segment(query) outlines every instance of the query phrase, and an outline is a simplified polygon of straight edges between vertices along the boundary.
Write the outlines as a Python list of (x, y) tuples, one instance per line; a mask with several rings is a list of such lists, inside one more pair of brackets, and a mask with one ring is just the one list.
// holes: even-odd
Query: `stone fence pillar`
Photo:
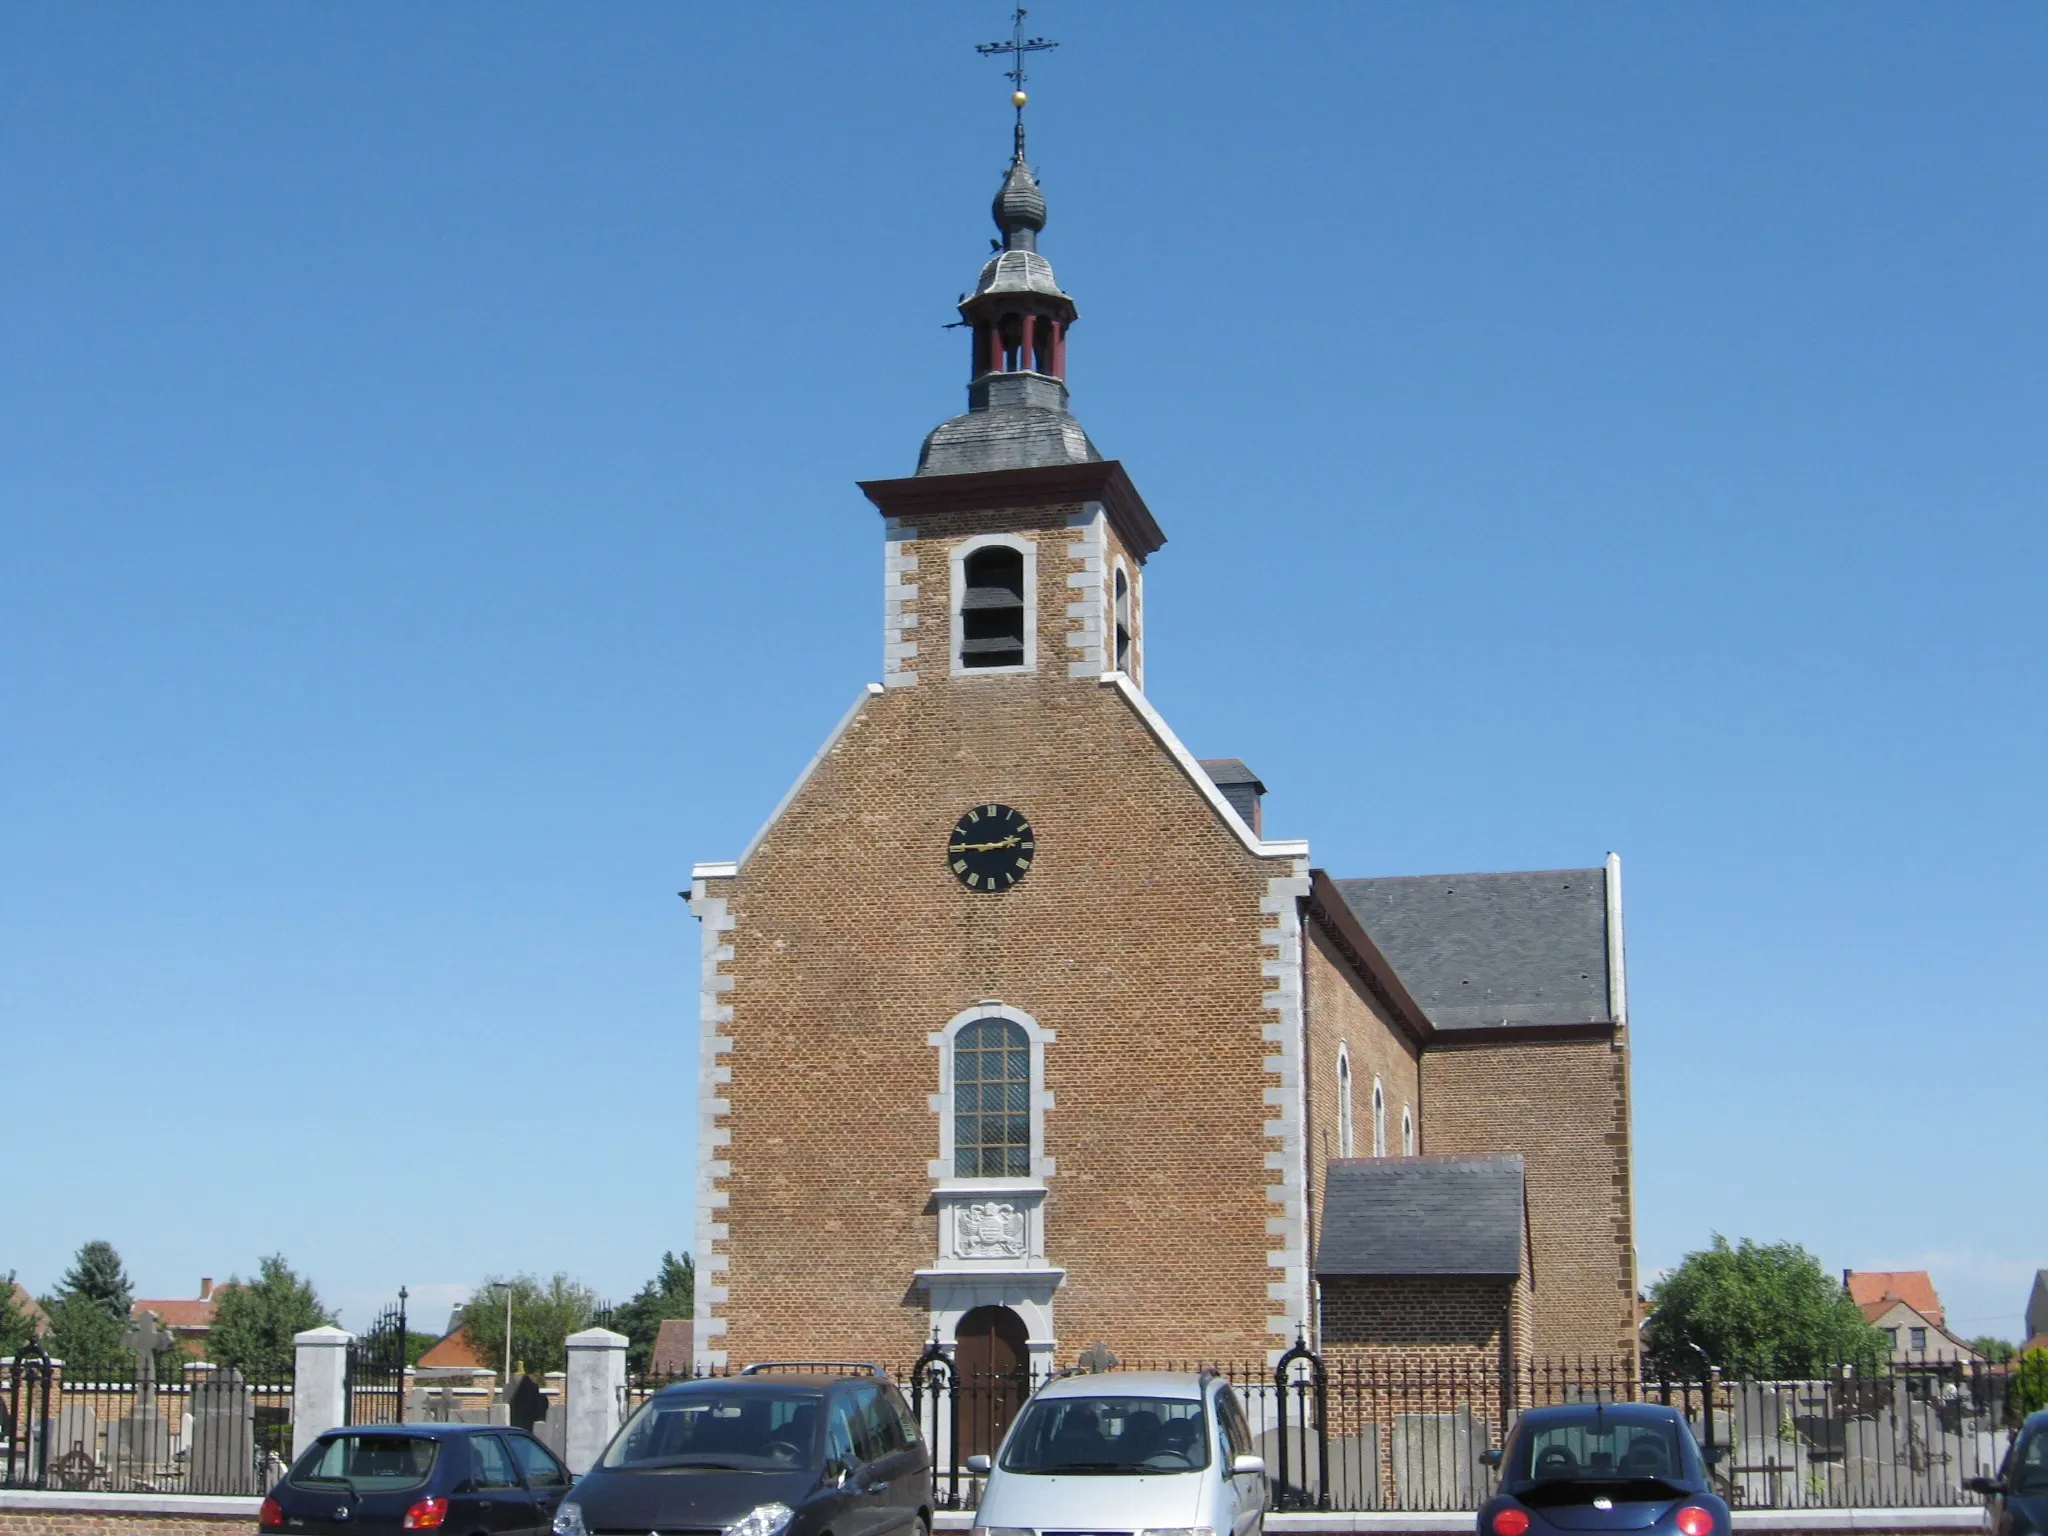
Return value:
[(565, 1393), (566, 1430), (563, 1456), (572, 1475), (580, 1476), (591, 1467), (620, 1425), (625, 1394), (627, 1337), (602, 1327), (593, 1327), (569, 1336), (566, 1341), (568, 1360)]
[(295, 1334), (295, 1370), (293, 1396), (293, 1457), (294, 1461), (321, 1433), (347, 1423), (347, 1349), (356, 1336), (343, 1329), (329, 1325)]

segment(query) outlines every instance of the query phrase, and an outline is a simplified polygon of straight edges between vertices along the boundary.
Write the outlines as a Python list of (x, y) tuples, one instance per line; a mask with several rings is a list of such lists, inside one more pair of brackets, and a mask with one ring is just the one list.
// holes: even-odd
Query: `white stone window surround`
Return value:
[(1075, 598), (1066, 605), (1066, 614), (1073, 627), (1067, 635), (1070, 679), (1097, 678), (1109, 668), (1106, 647), (1105, 553), (1107, 546), (1106, 515), (1099, 503), (1087, 503), (1083, 512), (1069, 517), (1068, 526), (1077, 535), (1065, 550), (1074, 567), (1065, 580)]
[(1402, 1156), (1411, 1157), (1415, 1155), (1415, 1133), (1412, 1107), (1404, 1103), (1402, 1117)]
[[(950, 631), (950, 667), (952, 677), (982, 677), (1030, 674), (1037, 669), (1037, 546), (1034, 540), (1015, 534), (993, 533), (962, 539), (950, 549), (949, 623)], [(968, 667), (963, 664), (961, 648), (964, 640), (962, 610), (966, 590), (964, 568), (967, 557), (991, 545), (1016, 549), (1023, 558), (1024, 660), (1021, 665), (982, 667)]]
[[(1056, 1172), (1056, 1162), (1045, 1155), (1044, 1128), (1045, 1111), (1053, 1106), (1053, 1095), (1045, 1088), (1045, 1047), (1056, 1042), (1056, 1033), (1042, 1028), (1029, 1014), (996, 1000), (984, 1000), (954, 1016), (945, 1026), (927, 1036), (927, 1044), (939, 1048), (939, 1091), (929, 1097), (929, 1106), (939, 1118), (939, 1156), (928, 1164), (928, 1172), (942, 1193), (970, 1193), (981, 1190), (1008, 1191), (1033, 1188)], [(1022, 1028), (1030, 1047), (1030, 1173), (1028, 1179), (994, 1178), (962, 1178), (955, 1176), (954, 1079), (954, 1042), (962, 1027), (986, 1018), (999, 1018)]]
[(1373, 1156), (1384, 1158), (1387, 1154), (1386, 1097), (1381, 1079), (1376, 1075), (1373, 1082), (1371, 1103), (1372, 1111)]

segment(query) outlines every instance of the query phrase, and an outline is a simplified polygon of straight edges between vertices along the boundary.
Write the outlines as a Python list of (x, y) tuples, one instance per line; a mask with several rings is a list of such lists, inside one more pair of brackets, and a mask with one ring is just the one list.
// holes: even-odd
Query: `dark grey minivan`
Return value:
[(880, 1536), (930, 1536), (931, 1464), (917, 1424), (896, 1387), (879, 1368), (800, 1364), (750, 1366), (738, 1376), (683, 1382), (657, 1391), (633, 1414), (555, 1513), (553, 1536)]

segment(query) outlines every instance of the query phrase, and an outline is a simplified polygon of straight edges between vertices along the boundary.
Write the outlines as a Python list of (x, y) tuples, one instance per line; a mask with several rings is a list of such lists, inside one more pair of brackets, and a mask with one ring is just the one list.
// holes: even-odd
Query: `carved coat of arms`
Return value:
[(1026, 1244), (1026, 1217), (1011, 1204), (991, 1201), (964, 1205), (956, 1208), (956, 1253), (963, 1258), (1019, 1257), (1024, 1256)]

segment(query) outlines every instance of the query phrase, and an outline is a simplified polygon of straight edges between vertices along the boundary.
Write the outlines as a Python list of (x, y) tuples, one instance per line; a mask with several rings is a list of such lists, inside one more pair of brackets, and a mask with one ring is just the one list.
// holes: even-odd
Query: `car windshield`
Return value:
[(1649, 1421), (1590, 1408), (1581, 1414), (1543, 1417), (1539, 1422), (1526, 1422), (1509, 1453), (1502, 1480), (1522, 1497), (1524, 1490), (1539, 1491), (1546, 1485), (1567, 1485), (1591, 1481), (1670, 1482), (1688, 1477), (1676, 1420)]
[(345, 1484), (359, 1491), (400, 1489), (424, 1483), (434, 1464), (440, 1445), (432, 1438), (384, 1433), (352, 1433), (331, 1436), (317, 1441), (293, 1468), (289, 1477), (293, 1483)]
[(2037, 1430), (2019, 1448), (2015, 1455), (2011, 1481), (2014, 1493), (2026, 1495), (2048, 1494), (2048, 1430)]
[(1103, 1395), (1039, 1397), (1028, 1405), (1005, 1442), (1001, 1464), (1004, 1471), (1039, 1474), (1115, 1474), (1178, 1473), (1206, 1467), (1210, 1458), (1203, 1405), (1197, 1400), (1108, 1394)]
[(704, 1389), (648, 1399), (609, 1445), (600, 1463), (607, 1469), (642, 1470), (689, 1467), (773, 1471), (815, 1465), (822, 1394), (814, 1391), (748, 1389)]

